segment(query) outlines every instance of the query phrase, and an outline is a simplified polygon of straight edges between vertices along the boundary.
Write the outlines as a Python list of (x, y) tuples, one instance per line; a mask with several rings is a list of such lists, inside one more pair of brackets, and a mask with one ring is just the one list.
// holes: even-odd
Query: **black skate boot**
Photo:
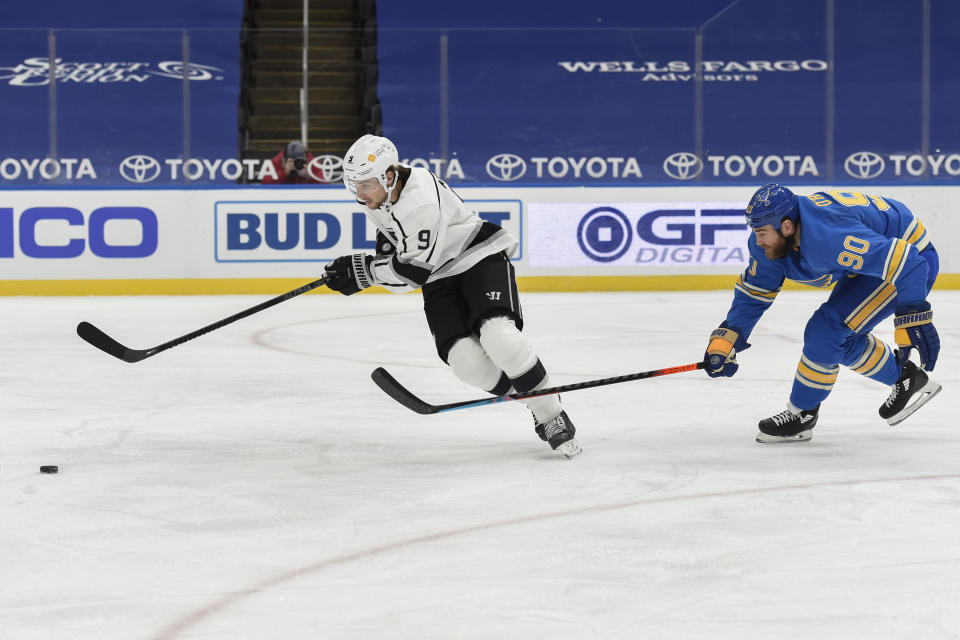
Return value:
[(535, 432), (541, 440), (546, 442), (547, 438), (545, 434), (543, 422), (542, 424), (531, 410), (531, 414), (533, 418)]
[(811, 431), (817, 423), (819, 404), (811, 410), (801, 410), (789, 404), (787, 410), (759, 422), (759, 432), (756, 437), (758, 443), (802, 442), (810, 440), (812, 436)]
[(564, 410), (560, 414), (545, 424), (540, 424), (543, 433), (538, 429), (538, 435), (548, 443), (552, 449), (569, 458), (574, 457), (582, 451), (578, 443), (574, 440), (575, 428)]
[[(540, 439), (546, 442), (547, 438), (544, 429), (544, 425), (540, 422), (535, 413), (531, 409), (531, 413), (533, 420), (534, 424), (534, 428), (536, 433)], [(558, 394), (558, 400), (560, 397)]]
[(892, 386), (890, 395), (879, 409), (879, 414), (890, 426), (899, 424), (936, 395), (942, 388), (940, 384), (930, 379), (927, 373), (909, 360), (904, 363), (899, 380)]

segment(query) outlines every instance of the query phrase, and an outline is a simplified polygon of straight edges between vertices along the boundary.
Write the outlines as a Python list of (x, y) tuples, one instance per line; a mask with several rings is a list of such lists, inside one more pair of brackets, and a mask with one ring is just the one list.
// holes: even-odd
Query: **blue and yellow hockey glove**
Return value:
[(730, 377), (734, 375), (739, 367), (735, 357), (737, 351), (745, 350), (750, 346), (742, 336), (742, 331), (736, 327), (728, 327), (725, 320), (722, 325), (711, 333), (709, 344), (704, 356), (706, 364), (705, 370), (710, 377)]
[(916, 348), (924, 369), (933, 372), (940, 349), (940, 341), (938, 333), (932, 322), (932, 312), (930, 302), (923, 302), (918, 304), (897, 306), (894, 322), (895, 332), (895, 340), (899, 348), (898, 358), (902, 364), (909, 358), (910, 348)]

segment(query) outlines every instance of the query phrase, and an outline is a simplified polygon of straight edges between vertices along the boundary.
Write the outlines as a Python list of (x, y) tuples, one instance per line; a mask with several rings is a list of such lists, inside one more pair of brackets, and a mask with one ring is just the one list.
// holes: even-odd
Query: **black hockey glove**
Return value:
[(370, 271), (370, 265), (373, 259), (373, 255), (362, 253), (357, 253), (336, 258), (325, 267), (324, 274), (327, 279), (326, 285), (331, 289), (345, 295), (351, 295), (376, 283), (375, 282)]
[(722, 376), (731, 378), (737, 371), (739, 366), (735, 358), (736, 352), (747, 349), (750, 345), (742, 336), (743, 331), (736, 327), (728, 327), (725, 320), (719, 327), (711, 333), (709, 345), (704, 355), (705, 369), (708, 375), (713, 378)]
[(916, 348), (924, 369), (933, 372), (940, 349), (940, 339), (937, 331), (932, 323), (932, 312), (930, 302), (924, 302), (912, 305), (897, 306), (894, 322), (895, 332), (895, 340), (899, 348), (898, 353), (898, 360), (903, 364), (909, 357), (910, 349)]

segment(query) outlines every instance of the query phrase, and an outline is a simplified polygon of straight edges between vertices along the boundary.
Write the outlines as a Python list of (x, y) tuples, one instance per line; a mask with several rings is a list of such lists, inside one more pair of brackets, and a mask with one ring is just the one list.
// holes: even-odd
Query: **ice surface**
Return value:
[[(575, 460), (563, 460), (535, 436), (529, 414), (519, 402), (420, 417), (381, 394), (368, 377), (380, 365), (431, 403), (483, 397), (456, 380), (434, 354), (418, 295), (303, 296), (134, 365), (95, 351), (73, 333), (77, 321), (89, 320), (129, 347), (149, 348), (253, 305), (265, 297), (5, 298), (0, 352), (0, 640), (108, 640), (366, 638), (681, 638), (742, 639), (957, 638), (960, 634), (960, 432), (957, 425), (959, 293), (934, 291), (932, 299), (944, 348), (935, 374), (945, 391), (898, 427), (888, 427), (875, 413), (889, 390), (844, 369), (809, 444), (761, 446), (754, 442), (757, 421), (783, 409), (799, 356), (804, 322), (826, 293), (785, 291), (761, 322), (735, 378), (715, 380), (694, 372), (566, 394), (563, 398), (585, 452)], [(729, 305), (731, 292), (525, 294), (526, 334), (559, 384), (695, 362)], [(59, 475), (40, 475), (41, 464), (59, 464)]]

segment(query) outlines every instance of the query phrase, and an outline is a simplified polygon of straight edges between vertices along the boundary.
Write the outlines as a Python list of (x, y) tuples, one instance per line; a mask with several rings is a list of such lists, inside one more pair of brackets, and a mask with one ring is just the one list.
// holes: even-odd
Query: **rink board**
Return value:
[[(329, 261), (340, 255), (374, 249), (375, 230), (342, 188), (277, 188), (246, 187), (226, 189), (84, 190), (9, 190), (0, 201), (0, 259), (4, 264), (0, 295), (263, 294), (283, 292), (318, 278)], [(520, 240), (519, 249), (512, 257), (522, 289), (530, 291), (669, 290), (727, 289), (746, 264), (745, 244), (749, 233), (741, 209), (754, 189), (745, 187), (549, 188), (461, 188), (460, 196), (483, 217), (506, 228)], [(951, 211), (960, 187), (890, 187), (873, 191), (906, 202), (927, 227), (942, 259), (938, 288), (960, 289), (960, 255), (947, 238), (960, 237), (960, 219)], [(856, 185), (822, 188), (856, 194)]]

